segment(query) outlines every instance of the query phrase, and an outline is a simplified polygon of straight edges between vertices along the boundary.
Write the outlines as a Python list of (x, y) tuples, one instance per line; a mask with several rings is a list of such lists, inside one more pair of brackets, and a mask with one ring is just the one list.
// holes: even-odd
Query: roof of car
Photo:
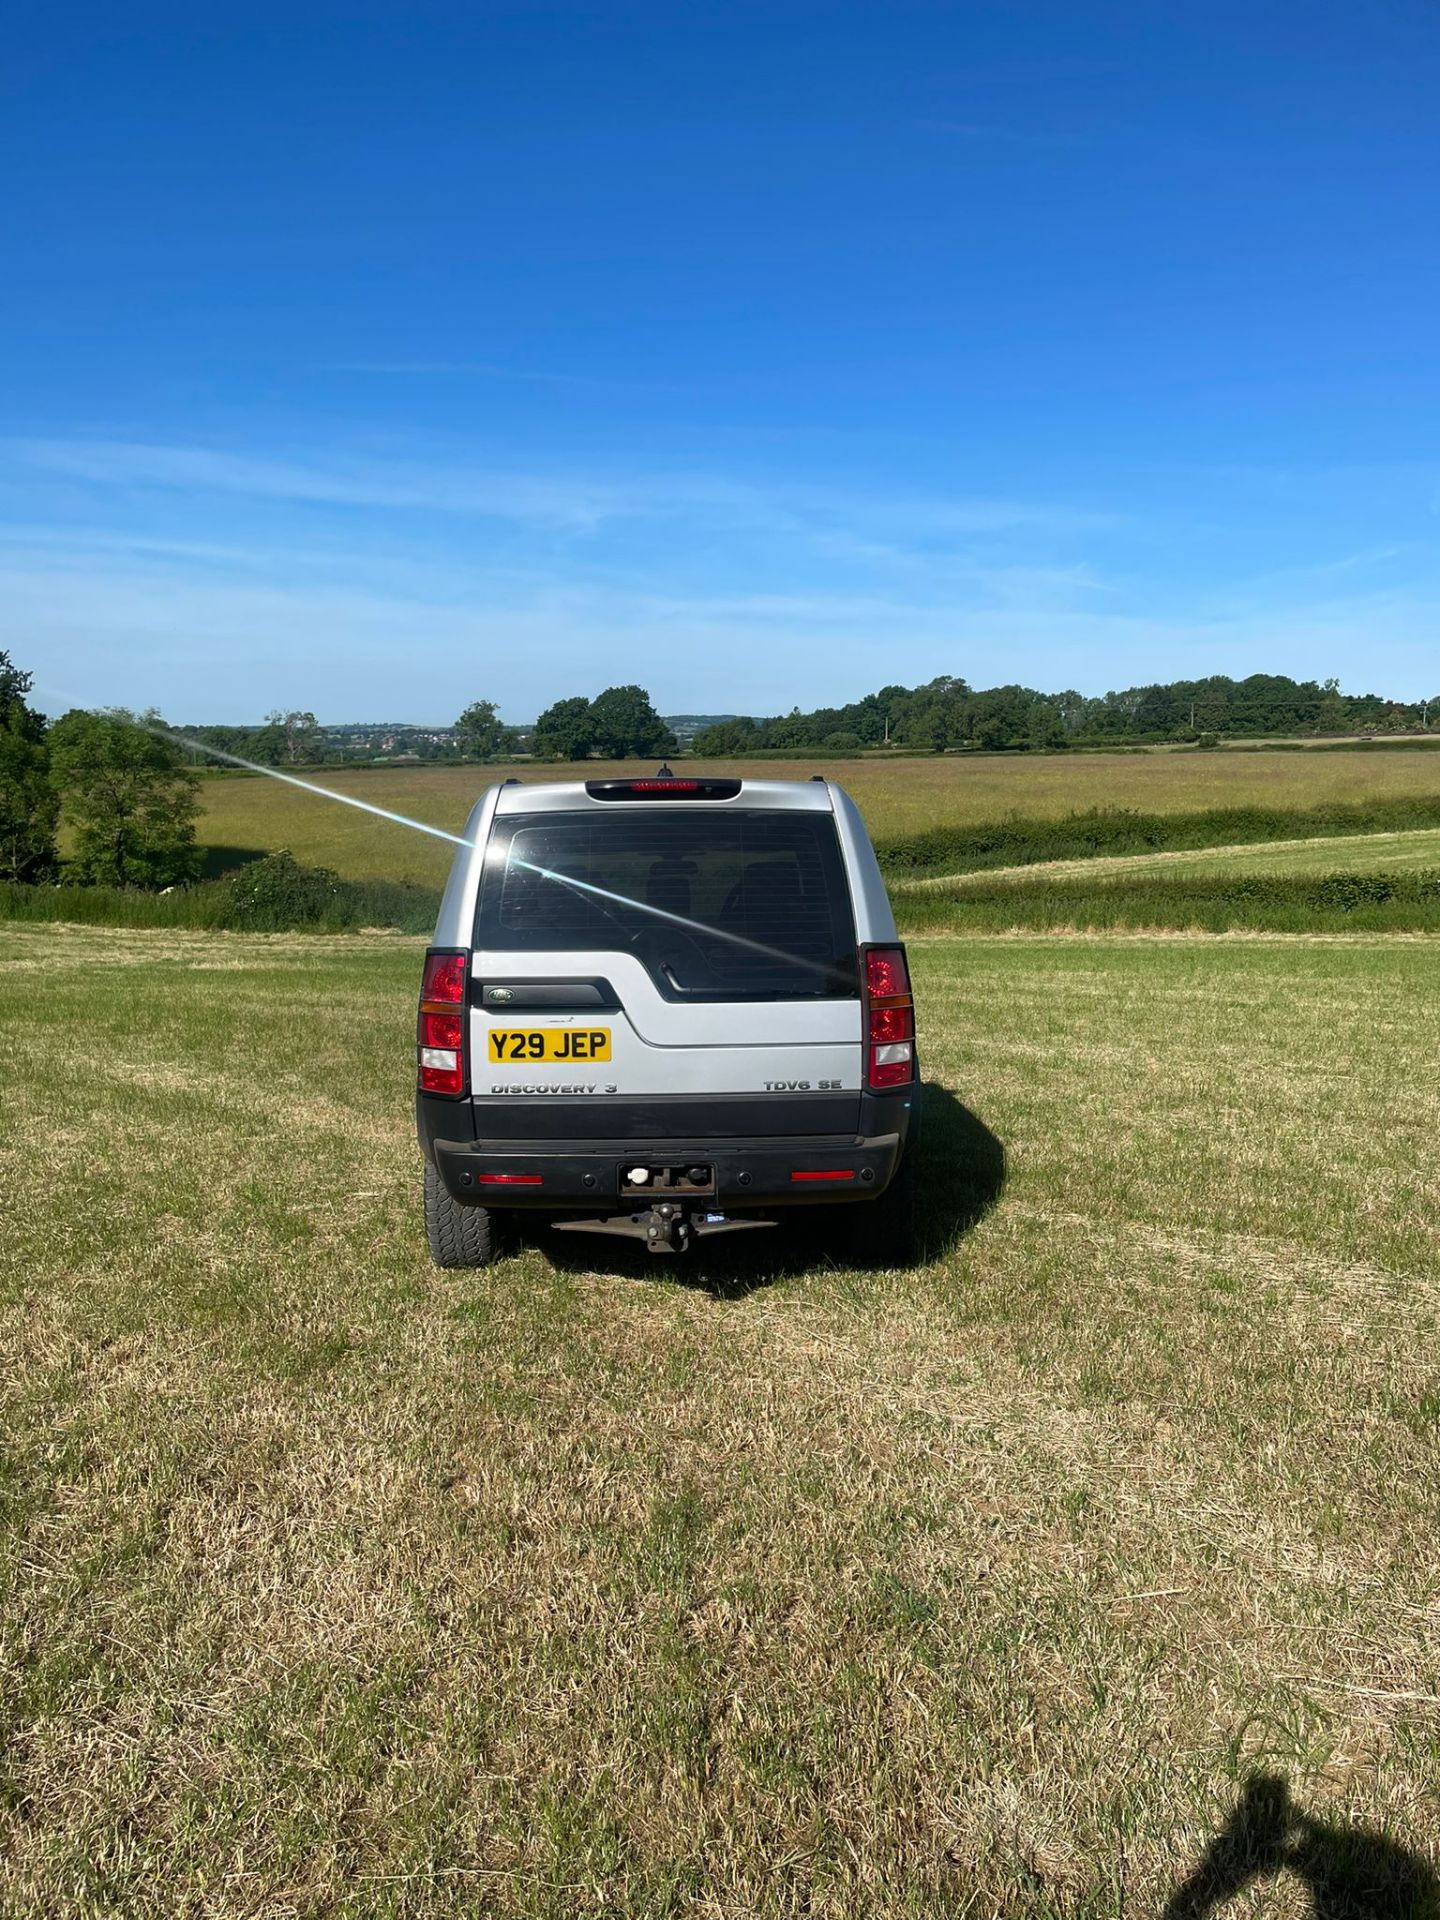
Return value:
[[(738, 807), (781, 810), (834, 812), (830, 783), (820, 778), (800, 781), (742, 779), (734, 796), (718, 798), (661, 790), (621, 802), (623, 809), (640, 806), (710, 810)], [(542, 782), (510, 780), (499, 788), (495, 811), (500, 814), (587, 810), (616, 811), (616, 800), (595, 796), (584, 781)], [(696, 777), (687, 773), (676, 777), (676, 788)], [(635, 776), (649, 783), (653, 776)]]

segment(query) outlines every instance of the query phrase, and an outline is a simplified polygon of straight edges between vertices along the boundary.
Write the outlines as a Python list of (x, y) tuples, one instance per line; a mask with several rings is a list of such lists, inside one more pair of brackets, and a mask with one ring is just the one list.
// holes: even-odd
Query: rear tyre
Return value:
[(440, 1268), (478, 1268), (488, 1266), (496, 1258), (496, 1234), (494, 1217), (488, 1209), (477, 1206), (462, 1206), (451, 1197), (428, 1157), (424, 1166), (424, 1214), (429, 1251), (433, 1264)]
[(913, 1263), (917, 1250), (918, 1141), (912, 1141), (901, 1159), (901, 1165), (884, 1192), (875, 1202), (855, 1204), (842, 1210), (845, 1228), (855, 1227), (851, 1241), (857, 1265), (872, 1267), (902, 1267)]

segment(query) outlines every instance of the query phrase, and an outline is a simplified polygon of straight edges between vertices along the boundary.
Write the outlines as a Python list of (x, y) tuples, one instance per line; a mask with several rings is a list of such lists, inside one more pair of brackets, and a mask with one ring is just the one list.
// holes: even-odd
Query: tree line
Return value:
[(0, 651), (0, 879), (32, 883), (56, 878), (59, 868), (57, 832), (63, 817), (72, 845), (66, 864), (66, 878), (87, 884), (160, 888), (195, 878), (201, 861), (194, 828), (199, 807), (197, 779), (155, 713), (70, 711), (51, 725), (27, 702), (33, 680)]
[(1256, 674), (1239, 681), (1223, 676), (1145, 685), (1091, 697), (1072, 690), (1053, 693), (1013, 684), (976, 691), (962, 678), (944, 675), (912, 689), (892, 684), (849, 704), (764, 718), (740, 717), (697, 732), (690, 746), (696, 755), (727, 756), (761, 750), (822, 748), (837, 751), (887, 744), (935, 752), (964, 748), (998, 750), (1049, 749), (1078, 745), (1296, 735), (1352, 735), (1423, 730), (1440, 721), (1440, 697), (1406, 703), (1375, 694), (1347, 695), (1335, 680), (1297, 682), (1287, 676)]
[[(170, 730), (158, 714), (73, 709), (51, 723), (28, 702), (33, 679), (0, 650), (0, 880), (34, 884), (60, 877), (59, 831), (63, 822), (70, 842), (63, 877), (80, 884), (157, 889), (196, 879), (202, 859), (194, 828), (200, 805), (196, 764), (205, 759)], [(558, 700), (528, 732), (527, 744), (538, 758), (576, 761), (598, 754), (614, 758), (653, 757), (677, 751), (675, 739), (641, 687), (623, 684), (596, 695)], [(260, 726), (187, 728), (185, 737), (218, 752), (280, 768), (309, 766), (324, 757), (323, 732), (312, 713), (276, 711)], [(476, 762), (504, 758), (516, 751), (521, 733), (500, 721), (494, 702), (479, 700), (461, 713), (452, 732), (463, 756)]]
[[(1020, 750), (1178, 739), (1207, 743), (1225, 737), (1378, 734), (1425, 730), (1440, 719), (1440, 697), (1409, 703), (1341, 692), (1338, 684), (1256, 674), (1239, 681), (1223, 676), (1148, 685), (1094, 697), (1010, 685), (976, 691), (959, 677), (942, 676), (915, 688), (890, 685), (849, 704), (767, 718), (739, 717), (700, 730), (690, 744), (694, 754), (722, 758), (762, 750), (853, 750), (886, 745), (937, 752), (958, 749)], [(31, 882), (53, 879), (59, 872), (57, 835), (63, 819), (70, 841), (66, 878), (111, 886), (164, 887), (193, 879), (199, 871), (197, 754), (173, 738), (156, 713), (71, 711), (50, 725), (28, 702), (32, 678), (0, 650), (0, 879)], [(505, 759), (523, 747), (539, 760), (654, 759), (678, 752), (675, 736), (642, 687), (628, 684), (557, 700), (526, 730), (502, 723), (492, 700), (472, 701), (448, 731), (461, 757), (478, 762)], [(325, 731), (309, 712), (275, 712), (259, 727), (205, 727), (186, 730), (212, 748), (263, 764), (299, 767), (323, 758)]]
[(631, 684), (607, 688), (595, 697), (571, 696), (553, 703), (532, 726), (517, 726), (501, 721), (495, 701), (480, 699), (470, 703), (449, 727), (387, 726), (326, 726), (310, 712), (276, 710), (257, 725), (192, 724), (179, 730), (204, 747), (267, 766), (286, 768), (346, 760), (381, 758), (397, 746), (408, 757), (420, 759), (456, 758), (481, 763), (504, 760), (522, 751), (552, 761), (580, 760), (597, 755), (611, 758), (650, 757), (678, 752), (676, 737), (657, 713), (645, 689)]

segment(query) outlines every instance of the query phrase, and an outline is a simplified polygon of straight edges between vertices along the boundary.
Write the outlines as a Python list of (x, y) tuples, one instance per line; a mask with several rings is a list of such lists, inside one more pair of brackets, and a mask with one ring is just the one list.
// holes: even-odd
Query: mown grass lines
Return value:
[(528, 1247), (487, 1275), (437, 1274), (424, 1263), (408, 1105), (415, 945), (32, 930), (0, 933), (0, 995), (6, 1010), (0, 1295), (0, 1910), (7, 1914), (1110, 1914), (1160, 1910), (1259, 1769), (1284, 1776), (1295, 1805), (1342, 1837), (1373, 1827), (1422, 1858), (1440, 1843), (1439, 1403), (1440, 1101), (1432, 1069), (1436, 958), (1419, 942), (919, 938), (923, 1064), (938, 1088), (928, 1154), (930, 1258), (908, 1274), (849, 1268), (843, 1236), (768, 1244), (673, 1269), (599, 1244)]

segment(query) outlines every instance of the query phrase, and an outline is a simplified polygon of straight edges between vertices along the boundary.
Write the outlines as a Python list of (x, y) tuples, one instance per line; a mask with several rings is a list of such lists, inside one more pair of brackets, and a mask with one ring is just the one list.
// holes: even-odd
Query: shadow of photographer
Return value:
[(1312, 1816), (1293, 1805), (1285, 1777), (1264, 1772), (1249, 1780), (1230, 1819), (1165, 1907), (1163, 1920), (1205, 1920), (1253, 1882), (1289, 1872), (1306, 1884), (1316, 1920), (1440, 1920), (1440, 1884), (1431, 1868), (1418, 1856), (1377, 1831)]

